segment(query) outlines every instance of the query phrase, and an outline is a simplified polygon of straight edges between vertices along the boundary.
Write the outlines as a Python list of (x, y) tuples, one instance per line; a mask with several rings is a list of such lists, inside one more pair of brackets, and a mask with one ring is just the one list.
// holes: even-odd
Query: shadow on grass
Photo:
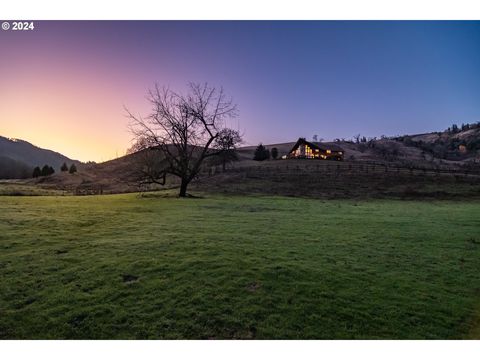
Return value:
[[(178, 194), (178, 191), (170, 190), (164, 190), (152, 192), (148, 192), (140, 193), (138, 194), (138, 198), (162, 198), (175, 199), (173, 198), (181, 199)], [(190, 199), (203, 199), (206, 197), (198, 195), (188, 194), (187, 193), (186, 197), (182, 197), (185, 199), (185, 198)]]

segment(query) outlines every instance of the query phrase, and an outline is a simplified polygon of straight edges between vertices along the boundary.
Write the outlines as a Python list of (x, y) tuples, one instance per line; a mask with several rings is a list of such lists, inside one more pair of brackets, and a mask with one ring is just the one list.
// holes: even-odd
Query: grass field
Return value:
[(46, 189), (33, 185), (20, 182), (22, 181), (14, 180), (9, 181), (7, 180), (0, 180), (0, 196), (36, 196), (55, 195), (57, 196), (64, 195), (66, 192), (60, 190), (50, 189)]
[(406, 339), (438, 339), (479, 337), (480, 333), (480, 202), (427, 202), (384, 200), (365, 201), (341, 200), (328, 201), (278, 197), (225, 197), (208, 195), (204, 198), (179, 199), (159, 194), (142, 197), (136, 194), (76, 197), (72, 196), (0, 197), (0, 339), (152, 338), (339, 339), (361, 338)]

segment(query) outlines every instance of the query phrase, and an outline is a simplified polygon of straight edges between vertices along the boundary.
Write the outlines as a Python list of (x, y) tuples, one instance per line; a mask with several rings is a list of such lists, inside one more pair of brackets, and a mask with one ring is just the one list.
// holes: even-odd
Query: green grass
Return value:
[(62, 195), (66, 195), (66, 191), (51, 189), (45, 189), (35, 185), (24, 183), (23, 180), (0, 180), (0, 196), (38, 196), (55, 195), (59, 196)]
[(188, 199), (130, 194), (108, 196), (0, 197), (0, 338), (60, 339), (67, 338), (167, 338), (348, 339), (352, 338), (437, 339), (478, 337), (480, 298), (480, 202), (423, 202), (386, 200), (364, 201), (328, 201), (275, 197), (215, 197)]

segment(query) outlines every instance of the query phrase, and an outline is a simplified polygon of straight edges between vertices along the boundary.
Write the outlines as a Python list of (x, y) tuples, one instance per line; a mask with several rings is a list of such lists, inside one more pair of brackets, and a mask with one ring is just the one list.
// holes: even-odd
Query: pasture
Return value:
[(321, 200), (270, 196), (224, 196), (206, 194), (201, 198), (180, 199), (167, 192), (95, 196), (1, 196), (0, 202), (0, 338), (5, 339), (450, 339), (478, 337), (480, 325), (480, 201)]

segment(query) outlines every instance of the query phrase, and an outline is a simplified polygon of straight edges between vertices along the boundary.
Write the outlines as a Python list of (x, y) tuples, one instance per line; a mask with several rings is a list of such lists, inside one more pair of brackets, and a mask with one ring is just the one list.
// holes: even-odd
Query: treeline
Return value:
[(463, 123), (459, 126), (456, 124), (452, 124), (452, 126), (446, 129), (446, 132), (450, 134), (454, 134), (463, 131), (467, 131), (467, 130), (480, 128), (480, 122), (475, 122), (477, 123), (468, 124), (470, 123), (465, 124)]
[[(42, 177), (51, 175), (55, 173), (55, 171), (53, 167), (46, 164), (41, 168), (38, 166), (34, 168), (32, 176), (34, 178)], [(71, 174), (77, 172), (77, 168), (76, 168), (75, 164), (71, 164), (70, 168), (66, 163), (63, 163), (60, 170), (63, 172), (67, 172), (67, 171)]]
[[(366, 143), (370, 144), (378, 140), (392, 140), (403, 141), (403, 139), (412, 137), (412, 135), (400, 135), (390, 136), (382, 135), (379, 137), (368, 137), (357, 134), (351, 139), (337, 138), (332, 141), (337, 142), (344, 142), (353, 144), (354, 143), (359, 144)], [(455, 134), (464, 131), (475, 129), (480, 129), (480, 121), (475, 123), (462, 123), (461, 125), (453, 124), (449, 127), (443, 131), (433, 133), (440, 135), (443, 133), (451, 134)], [(315, 142), (315, 134), (313, 138)]]
[(51, 175), (55, 173), (55, 171), (53, 167), (48, 165), (44, 165), (42, 168), (38, 167), (38, 166), (34, 168), (33, 172), (32, 177), (35, 178), (42, 176), (47, 176)]

